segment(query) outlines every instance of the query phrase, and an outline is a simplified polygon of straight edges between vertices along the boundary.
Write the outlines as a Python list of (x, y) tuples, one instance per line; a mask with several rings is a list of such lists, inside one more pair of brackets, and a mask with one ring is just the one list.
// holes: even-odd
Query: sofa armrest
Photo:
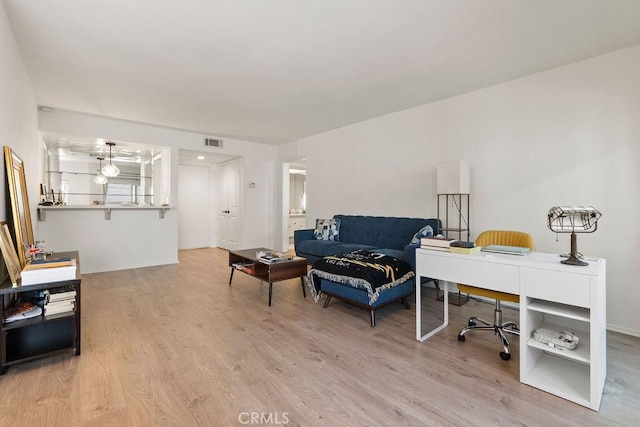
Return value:
[(415, 250), (421, 246), (417, 244), (412, 244), (410, 243), (405, 246), (404, 251), (404, 260), (411, 265), (413, 271), (415, 272), (416, 268), (416, 259)]
[(297, 254), (298, 252), (298, 244), (303, 241), (312, 240), (316, 240), (316, 238), (314, 234), (314, 229), (304, 229), (300, 230), (295, 230), (294, 233), (294, 248), (296, 252)]
[[(421, 246), (417, 244), (413, 244), (409, 243), (411, 244), (406, 245), (404, 249), (404, 253), (405, 261), (410, 264), (414, 272), (416, 271), (416, 259), (415, 250)], [(437, 281), (434, 279), (426, 277), (421, 277), (421, 284), (425, 284), (433, 281), (437, 288)]]

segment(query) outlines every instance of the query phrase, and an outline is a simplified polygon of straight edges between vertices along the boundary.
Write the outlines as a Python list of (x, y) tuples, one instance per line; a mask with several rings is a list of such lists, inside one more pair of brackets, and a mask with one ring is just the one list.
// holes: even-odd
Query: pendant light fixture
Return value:
[(105, 144), (109, 146), (109, 163), (104, 166), (101, 170), (102, 173), (105, 177), (110, 178), (117, 177), (120, 172), (119, 168), (116, 166), (112, 164), (112, 147), (116, 145), (114, 142), (105, 142), (107, 143)]
[(94, 178), (94, 182), (97, 184), (102, 185), (106, 184), (108, 181), (107, 177), (104, 176), (101, 171), (102, 167), (101, 163), (103, 159), (105, 158), (101, 157), (96, 158), (100, 161), (100, 165), (98, 170), (99, 174)]

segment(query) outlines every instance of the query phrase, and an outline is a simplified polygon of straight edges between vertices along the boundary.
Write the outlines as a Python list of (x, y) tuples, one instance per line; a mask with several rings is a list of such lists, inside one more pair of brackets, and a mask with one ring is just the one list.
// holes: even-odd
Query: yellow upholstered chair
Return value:
[[(458, 288), (461, 292), (480, 296), (496, 300), (493, 323), (488, 322), (477, 317), (471, 317), (468, 321), (468, 326), (464, 328), (458, 333), (458, 341), (465, 341), (465, 335), (471, 330), (491, 330), (501, 339), (504, 351), (500, 352), (500, 355), (503, 360), (509, 360), (511, 356), (509, 349), (509, 341), (504, 332), (510, 333), (515, 335), (519, 335), (519, 330), (517, 324), (511, 321), (503, 323), (502, 318), (501, 301), (507, 301), (519, 303), (519, 295), (512, 294), (490, 290), (462, 284), (458, 284)], [(535, 250), (535, 246), (533, 238), (527, 233), (515, 231), (489, 230), (481, 233), (478, 237), (475, 242), (477, 246), (499, 245), (525, 247)]]

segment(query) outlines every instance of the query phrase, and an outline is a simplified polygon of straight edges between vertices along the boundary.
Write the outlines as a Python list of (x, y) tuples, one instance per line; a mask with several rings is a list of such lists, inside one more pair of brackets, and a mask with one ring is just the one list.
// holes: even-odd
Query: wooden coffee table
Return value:
[(269, 264), (258, 261), (256, 254), (259, 251), (263, 251), (272, 252), (272, 250), (264, 248), (253, 248), (251, 249), (232, 251), (229, 252), (229, 264), (231, 271), (229, 282), (229, 286), (231, 286), (234, 272), (237, 270), (261, 280), (269, 283), (269, 294), (268, 305), (271, 307), (273, 282), (292, 279), (300, 277), (303, 295), (306, 299), (306, 294), (304, 278), (307, 274), (307, 261), (305, 258), (297, 257), (289, 261), (285, 261)]

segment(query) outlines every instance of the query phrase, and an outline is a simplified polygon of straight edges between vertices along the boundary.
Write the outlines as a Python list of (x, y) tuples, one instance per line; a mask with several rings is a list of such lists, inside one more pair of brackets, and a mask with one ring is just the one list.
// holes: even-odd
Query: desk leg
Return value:
[(304, 279), (305, 278), (301, 277), (301, 282), (303, 294), (303, 297), (306, 298), (306, 291), (305, 286)]
[(269, 296), (268, 305), (271, 306), (272, 298), (272, 282), (269, 282)]
[(229, 282), (229, 286), (231, 286), (233, 276), (235, 268), (232, 267), (231, 270)]
[(422, 314), (421, 299), (421, 277), (417, 275), (416, 280), (416, 336), (417, 340), (423, 342), (443, 329), (448, 325), (448, 282), (442, 281), (444, 294), (443, 303), (443, 323), (424, 335), (422, 335), (422, 323), (421, 318)]

